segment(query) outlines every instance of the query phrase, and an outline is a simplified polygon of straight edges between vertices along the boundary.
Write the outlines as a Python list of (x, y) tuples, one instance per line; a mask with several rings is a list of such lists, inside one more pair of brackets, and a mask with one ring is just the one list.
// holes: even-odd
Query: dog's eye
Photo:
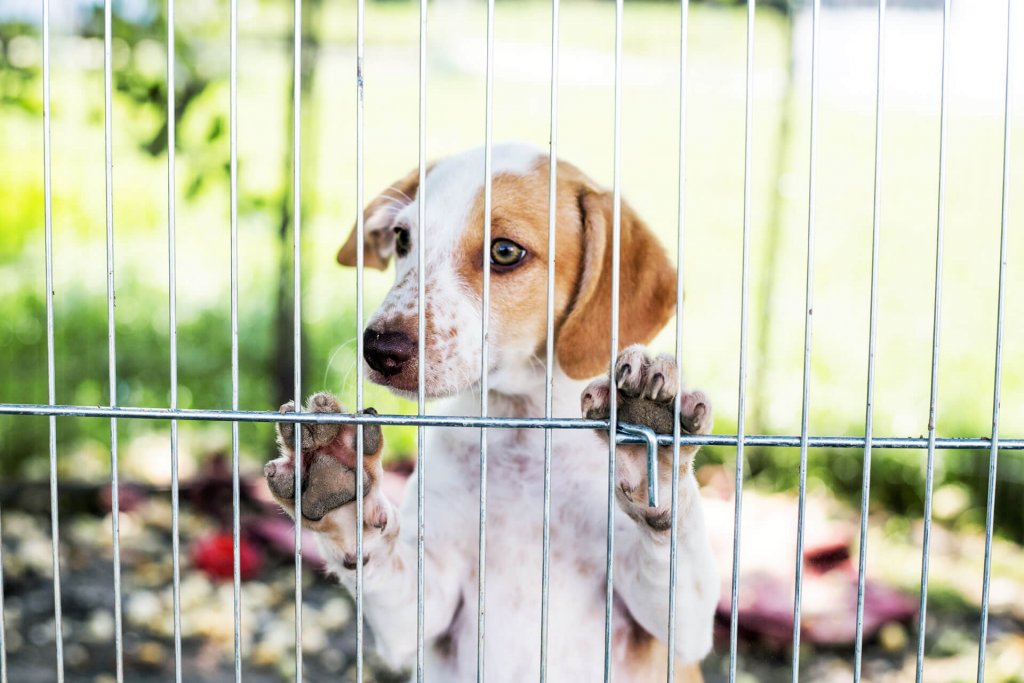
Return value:
[(395, 238), (395, 250), (398, 257), (403, 257), (409, 254), (411, 246), (411, 241), (410, 232), (408, 228), (401, 226), (397, 226), (394, 228)]
[(527, 254), (526, 249), (511, 240), (503, 239), (497, 239), (492, 242), (491, 249), (491, 264), (498, 270), (508, 270), (520, 264)]

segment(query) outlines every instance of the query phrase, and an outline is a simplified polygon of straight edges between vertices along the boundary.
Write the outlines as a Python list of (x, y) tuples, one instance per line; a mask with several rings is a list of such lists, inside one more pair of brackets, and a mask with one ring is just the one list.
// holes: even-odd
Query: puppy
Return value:
[[(416, 170), (396, 182), (365, 207), (365, 265), (382, 270), (395, 260), (396, 282), (371, 318), (364, 335), (368, 378), (406, 397), (416, 396), (419, 362), (425, 362), (425, 391), (434, 414), (480, 415), (482, 268), (490, 268), (489, 415), (500, 418), (544, 415), (549, 162), (545, 152), (523, 144), (494, 146), (491, 242), (484, 249), (484, 151), (479, 148), (432, 164), (421, 193)], [(625, 201), (621, 205), (620, 342), (613, 387), (608, 380), (612, 252), (612, 197), (570, 164), (559, 161), (557, 173), (553, 415), (607, 419), (611, 391), (617, 391), (620, 418), (671, 433), (679, 370), (670, 356), (651, 357), (643, 347), (674, 313), (675, 272), (656, 238)], [(365, 427), (364, 557), (356, 557), (354, 427), (313, 428), (303, 442), (303, 525), (316, 532), (330, 571), (354, 593), (356, 562), (364, 562), (364, 608), (377, 653), (397, 670), (415, 664), (417, 637), (417, 495), (412, 485), (397, 509), (379, 493), (381, 437), (377, 428)], [(547, 671), (551, 681), (594, 681), (603, 678), (604, 662), (608, 442), (606, 431), (552, 430), (550, 584)], [(540, 667), (544, 430), (488, 429), (485, 676), (487, 680), (517, 682), (537, 678)], [(425, 468), (424, 665), (428, 681), (476, 681), (480, 431), (466, 428), (430, 428), (419, 467)], [(665, 681), (671, 520), (671, 448), (660, 449), (660, 508), (647, 507), (646, 455), (643, 446), (621, 446), (616, 456), (611, 667), (615, 681)], [(695, 446), (680, 451), (675, 681), (700, 681), (699, 661), (710, 651), (719, 583), (692, 468)], [(280, 425), (280, 456), (265, 469), (271, 491), (287, 512), (294, 510), (294, 457), (290, 426)], [(702, 392), (683, 392), (679, 413), (684, 434), (707, 434), (712, 429), (711, 403)], [(417, 262), (420, 248), (425, 260), (425, 359), (417, 357)], [(311, 398), (310, 411), (341, 412), (334, 398), (323, 394)], [(341, 264), (355, 265), (357, 245), (354, 233), (338, 253)], [(417, 225), (419, 201), (425, 201), (425, 226)]]

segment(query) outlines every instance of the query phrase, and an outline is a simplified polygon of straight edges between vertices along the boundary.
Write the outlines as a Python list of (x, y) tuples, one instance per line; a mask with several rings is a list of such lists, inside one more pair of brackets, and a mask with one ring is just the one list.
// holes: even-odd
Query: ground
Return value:
[[(230, 536), (219, 546), (230, 511), (230, 491), (221, 479), (181, 484), (181, 614), (184, 678), (194, 681), (221, 681), (232, 677), (233, 635)], [(114, 669), (113, 580), (109, 513), (103, 513), (107, 492), (103, 488), (79, 487), (62, 490), (61, 562), (65, 673), (68, 681), (112, 682)], [(173, 671), (171, 508), (167, 491), (131, 487), (122, 494), (121, 547), (126, 679), (134, 681), (167, 680)], [(289, 519), (259, 502), (262, 480), (254, 476), (243, 485), (242, 661), (245, 681), (282, 681), (294, 676), (294, 572)], [(2, 490), (5, 617), (9, 678), (18, 682), (51, 681), (54, 676), (53, 591), (46, 490), (44, 486)], [(974, 679), (979, 621), (977, 561), (983, 539), (976, 531), (951, 532), (938, 523), (934, 530), (926, 669), (929, 682)], [(307, 680), (353, 679), (355, 646), (354, 607), (343, 589), (308, 562), (303, 570), (304, 667)], [(993, 585), (986, 681), (1012, 681), (1024, 667), (1024, 552), (1008, 543), (996, 542), (999, 576)], [(915, 596), (914, 578), (919, 570), (920, 527), (877, 516), (872, 519), (870, 575)], [(913, 681), (916, 626), (892, 623), (866, 644), (863, 668), (868, 681)], [(788, 645), (775, 646), (744, 630), (740, 640), (739, 681), (789, 681), (791, 657)], [(801, 671), (805, 681), (846, 681), (852, 673), (852, 645), (818, 646), (804, 637)], [(728, 680), (728, 632), (722, 627), (713, 654), (703, 665), (709, 681)], [(403, 680), (379, 667), (370, 653), (366, 659), (367, 680), (384, 682)], [(846, 521), (855, 522), (855, 512), (845, 510)], [(307, 558), (316, 558), (311, 543), (307, 543)]]

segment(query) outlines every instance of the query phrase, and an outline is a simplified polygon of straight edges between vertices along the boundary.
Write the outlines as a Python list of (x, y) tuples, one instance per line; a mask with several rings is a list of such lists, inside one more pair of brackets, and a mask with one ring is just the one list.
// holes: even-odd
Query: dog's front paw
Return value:
[[(301, 486), (301, 520), (303, 525), (314, 530), (324, 530), (330, 513), (356, 500), (356, 426), (351, 424), (325, 423), (299, 423), (301, 428), (302, 467)], [(277, 426), (277, 440), (281, 456), (265, 464), (264, 473), (271, 493), (284, 510), (294, 516), (296, 460), (294, 447), (296, 422), (279, 422)], [(380, 456), (383, 441), (379, 425), (364, 425), (363, 430), (363, 470), (364, 522), (369, 527), (383, 528), (387, 521), (387, 510), (375, 503), (381, 496), (372, 494), (377, 490), (381, 472)], [(339, 413), (345, 410), (330, 393), (318, 393), (309, 398), (304, 412), (311, 413)], [(281, 406), (281, 414), (295, 413), (294, 402)], [(370, 407), (365, 413), (376, 414)]]
[[(642, 345), (634, 345), (623, 350), (616, 360), (614, 376), (617, 401), (617, 418), (619, 422), (646, 426), (661, 434), (673, 433), (675, 396), (680, 387), (679, 371), (673, 358), (665, 354), (652, 358)], [(667, 529), (671, 520), (671, 509), (666, 505), (653, 508), (647, 506), (647, 462), (645, 446), (629, 445), (618, 448), (616, 462), (617, 492), (620, 503), (629, 515), (657, 530)], [(703, 391), (684, 391), (680, 393), (679, 416), (682, 434), (701, 435), (710, 433), (713, 422), (711, 403)], [(612, 387), (607, 377), (591, 383), (583, 392), (581, 402), (582, 414), (589, 419), (605, 419), (609, 418)], [(663, 485), (671, 479), (672, 447), (659, 448), (659, 479)], [(680, 469), (688, 469), (699, 446), (680, 447)], [(607, 432), (599, 429), (600, 434), (606, 438)]]

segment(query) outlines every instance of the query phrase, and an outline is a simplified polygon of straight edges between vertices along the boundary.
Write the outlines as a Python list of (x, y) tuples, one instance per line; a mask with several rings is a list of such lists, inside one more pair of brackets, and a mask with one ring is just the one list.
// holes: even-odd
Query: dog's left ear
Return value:
[[(368, 204), (364, 210), (364, 265), (371, 268), (385, 270), (394, 251), (395, 236), (392, 229), (394, 216), (403, 208), (414, 200), (418, 191), (419, 172), (417, 167), (400, 179), (392, 184)], [(337, 259), (340, 264), (350, 266), (357, 266), (357, 235), (354, 227), (347, 240), (338, 252)]]
[[(608, 370), (610, 360), (608, 343), (611, 326), (611, 299), (613, 200), (611, 192), (584, 191), (578, 200), (581, 212), (583, 254), (577, 293), (558, 332), (556, 356), (563, 370), (574, 379), (592, 378)], [(648, 343), (673, 315), (675, 303), (675, 271), (657, 237), (623, 200), (620, 216), (619, 349), (638, 343)]]

